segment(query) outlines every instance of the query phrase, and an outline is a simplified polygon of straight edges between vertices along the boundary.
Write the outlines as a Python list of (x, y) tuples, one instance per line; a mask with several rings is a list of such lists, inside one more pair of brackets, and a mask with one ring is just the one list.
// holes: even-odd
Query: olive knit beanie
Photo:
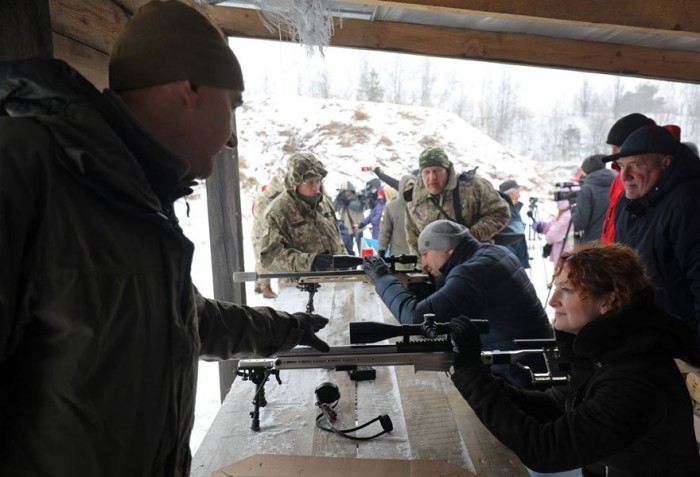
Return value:
[(242, 91), (244, 87), (242, 72), (238, 61), (221, 32), (202, 14), (194, 8), (176, 0), (152, 1), (139, 8), (121, 31), (113, 46), (109, 61), (109, 88), (118, 92), (187, 80), (195, 84)]
[(443, 149), (436, 147), (432, 147), (424, 150), (419, 157), (419, 169), (421, 170), (427, 167), (439, 166), (449, 170), (452, 164)]

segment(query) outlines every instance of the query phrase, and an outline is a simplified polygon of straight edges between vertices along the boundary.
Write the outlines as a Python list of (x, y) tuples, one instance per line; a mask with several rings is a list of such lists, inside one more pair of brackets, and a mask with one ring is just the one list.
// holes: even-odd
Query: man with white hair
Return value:
[(619, 152), (605, 157), (604, 161), (615, 161), (620, 170), (620, 176), (625, 192), (618, 200), (615, 217), (615, 241), (634, 247), (640, 255), (655, 286), (655, 303), (670, 314), (691, 325), (696, 332), (694, 352), (687, 358), (696, 364), (700, 364), (700, 239), (700, 220), (698, 212), (700, 208), (700, 161), (665, 128), (653, 125), (636, 129), (623, 143)]

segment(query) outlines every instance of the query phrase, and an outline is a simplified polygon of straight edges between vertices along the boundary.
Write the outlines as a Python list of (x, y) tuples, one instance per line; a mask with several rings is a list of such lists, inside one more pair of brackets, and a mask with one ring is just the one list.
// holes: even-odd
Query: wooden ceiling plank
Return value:
[[(52, 31), (57, 34), (88, 46), (101, 53), (108, 54), (116, 36), (129, 17), (129, 13), (121, 4), (111, 0), (91, 0), (87, 2), (83, 0), (50, 0), (49, 4), (51, 15)], [(146, 3), (147, 0), (137, 0), (141, 3)]]
[(512, 19), (523, 19), (562, 24), (611, 28), (620, 31), (634, 31), (654, 34), (700, 36), (700, 3), (696, 0), (675, 0), (671, 2), (655, 0), (571, 0), (567, 1), (553, 0), (409, 0), (394, 1), (373, 0), (343, 0), (344, 3), (354, 3), (380, 7), (388, 7), (435, 12)]
[[(389, 51), (454, 58), (461, 58), (632, 76), (700, 83), (700, 53), (648, 48), (517, 34), (491, 33), (454, 28), (448, 28), (387, 22), (370, 22), (346, 19), (331, 39), (331, 45), (336, 46)], [(255, 10), (210, 6), (214, 18), (225, 33), (232, 36), (289, 41), (268, 31), (262, 24)]]

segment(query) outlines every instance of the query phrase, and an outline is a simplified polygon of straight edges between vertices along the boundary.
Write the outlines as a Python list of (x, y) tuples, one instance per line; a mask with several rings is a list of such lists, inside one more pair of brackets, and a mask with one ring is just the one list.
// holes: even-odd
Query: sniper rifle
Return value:
[[(244, 380), (251, 380), (256, 386), (253, 402), (254, 410), (250, 413), (252, 420), (251, 430), (260, 431), (259, 419), (260, 407), (266, 406), (264, 387), (270, 376), (274, 376), (278, 384), (282, 384), (279, 374), (280, 370), (295, 369), (329, 369), (348, 372), (352, 381), (374, 379), (374, 370), (366, 367), (412, 365), (415, 371), (450, 371), (454, 360), (453, 346), (450, 340), (448, 323), (436, 323), (433, 314), (425, 314), (423, 324), (393, 325), (376, 322), (353, 322), (349, 324), (351, 346), (331, 347), (329, 352), (324, 353), (308, 348), (297, 348), (270, 358), (239, 359), (236, 374)], [(559, 355), (554, 340), (550, 339), (535, 340), (514, 340), (515, 344), (524, 348), (511, 351), (485, 351), (481, 353), (481, 361), (487, 365), (516, 364), (528, 373), (535, 388), (567, 383), (569, 377), (563, 373), (569, 366)], [(522, 356), (540, 354), (545, 364), (545, 371), (539, 373), (517, 362)], [(488, 333), (488, 322), (484, 320), (472, 320), (480, 333)], [(402, 338), (393, 344), (368, 345), (394, 337)], [(419, 336), (424, 339), (412, 340), (411, 336)]]
[[(362, 257), (346, 255), (333, 255), (332, 270), (328, 271), (280, 272), (263, 273), (249, 272), (234, 272), (233, 277), (234, 283), (248, 282), (260, 279), (293, 279), (297, 281), (297, 288), (310, 294), (306, 307), (306, 313), (314, 313), (314, 296), (320, 287), (321, 283), (340, 282), (366, 281), (370, 279), (363, 270), (354, 268), (361, 265), (363, 261)], [(432, 287), (429, 276), (416, 268), (418, 256), (403, 254), (399, 256), (383, 256), (393, 274), (410, 290), (418, 294), (428, 295), (433, 289), (427, 292), (426, 287)], [(413, 265), (413, 269), (396, 269), (396, 264)]]

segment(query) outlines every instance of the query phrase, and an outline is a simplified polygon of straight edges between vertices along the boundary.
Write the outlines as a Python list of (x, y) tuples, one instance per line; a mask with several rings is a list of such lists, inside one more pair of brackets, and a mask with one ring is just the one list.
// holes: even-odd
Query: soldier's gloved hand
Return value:
[(300, 345), (309, 346), (318, 351), (323, 352), (328, 352), (330, 348), (327, 343), (317, 337), (315, 333), (325, 327), (329, 320), (321, 315), (298, 312), (291, 315), (292, 319), (296, 320), (297, 327), (303, 331), (303, 335), (299, 343)]
[(311, 266), (311, 271), (325, 271), (330, 270), (333, 262), (333, 256), (329, 254), (317, 254), (313, 260)]
[(372, 255), (364, 256), (363, 263), (363, 268), (366, 274), (376, 283), (378, 279), (384, 276), (391, 274), (391, 271), (388, 266), (386, 262), (380, 257)]
[(468, 317), (461, 315), (455, 318), (452, 318), (449, 324), (450, 337), (455, 355), (454, 362), (454, 366), (455, 370), (465, 365), (479, 361), (482, 348), (479, 332), (476, 327), (472, 324)]

